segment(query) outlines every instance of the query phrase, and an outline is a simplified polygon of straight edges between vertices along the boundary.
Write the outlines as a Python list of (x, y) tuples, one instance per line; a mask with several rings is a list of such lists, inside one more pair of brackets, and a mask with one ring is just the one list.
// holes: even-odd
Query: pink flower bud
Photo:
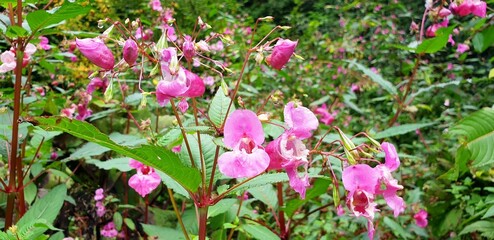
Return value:
[(438, 13), (439, 17), (443, 18), (448, 17), (451, 13), (451, 11), (449, 9), (445, 8), (441, 8), (441, 9)]
[(294, 41), (282, 39), (279, 39), (274, 48), (272, 52), (266, 59), (267, 63), (274, 68), (279, 70), (288, 62), (294, 51), (296, 46), (297, 46), (298, 41)]
[(129, 39), (125, 42), (123, 50), (123, 57), (126, 62), (131, 66), (134, 65), (137, 59), (138, 55), (138, 47), (135, 41), (131, 39)]
[(94, 64), (106, 70), (111, 70), (114, 66), (114, 58), (113, 54), (110, 49), (106, 46), (102, 40), (98, 38), (88, 38), (84, 39), (76, 39), (76, 44), (79, 49), (83, 55), (87, 58)]
[(183, 54), (185, 58), (186, 58), (188, 62), (192, 61), (192, 57), (193, 58), (195, 54), (195, 50), (194, 43), (191, 37), (189, 36), (185, 36), (184, 39), (185, 40), (182, 47)]
[(461, 54), (469, 50), (470, 49), (468, 45), (466, 44), (461, 43), (459, 44), (458, 44), (456, 52)]

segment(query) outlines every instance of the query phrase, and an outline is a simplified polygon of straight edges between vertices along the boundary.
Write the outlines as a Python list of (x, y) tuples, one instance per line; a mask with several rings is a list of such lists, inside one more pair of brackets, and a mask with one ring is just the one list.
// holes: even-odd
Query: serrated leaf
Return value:
[(31, 12), (27, 14), (26, 19), (32, 31), (32, 32), (36, 32), (40, 29), (53, 25), (58, 24), (64, 20), (73, 18), (79, 15), (88, 13), (91, 8), (89, 7), (84, 7), (78, 4), (72, 3), (67, 2), (60, 7), (48, 11), (44, 10), (39, 10)]
[[(209, 107), (208, 113), (209, 117), (213, 123), (217, 126), (221, 126), (224, 121), (226, 118), (227, 110), (231, 100), (228, 96), (225, 95), (225, 94), (220, 87), (213, 98)], [(235, 109), (234, 105), (232, 103), (232, 108), (230, 109), (230, 113), (234, 111)]]
[(490, 108), (484, 108), (466, 117), (460, 121), (450, 129), (450, 134), (460, 135), (466, 138), (462, 142), (468, 149), (471, 153), (472, 165), (474, 167), (481, 167), (494, 163), (494, 145), (492, 144), (494, 141), (494, 109)]
[(150, 237), (157, 237), (154, 239), (162, 240), (175, 239), (179, 240), (186, 239), (182, 232), (178, 230), (170, 228), (153, 225), (145, 224), (141, 224), (143, 228), (143, 231)]
[(494, 222), (490, 221), (477, 221), (465, 227), (459, 234), (459, 235), (463, 235), (469, 233), (476, 232), (485, 233), (489, 233), (493, 234), (494, 232)]
[[(63, 205), (67, 190), (65, 184), (61, 184), (54, 188), (47, 194), (42, 198), (36, 201), (31, 207), (24, 215), (15, 225), (22, 226), (27, 225), (31, 223), (35, 219), (43, 219), (47, 223), (51, 224), (56, 218), (59, 212)], [(37, 227), (32, 230), (31, 238), (34, 239), (45, 232), (49, 228), (43, 227)]]
[(25, 37), (27, 37), (29, 34), (27, 30), (19, 26), (15, 25), (12, 25), (7, 28), (5, 35), (10, 38)]
[(86, 160), (87, 165), (88, 164), (92, 164), (101, 169), (107, 170), (116, 169), (120, 171), (121, 172), (127, 172), (133, 169), (129, 166), (129, 164), (130, 158), (126, 157), (122, 157), (124, 158), (116, 158), (110, 159), (103, 161), (95, 159), (92, 159)]
[(384, 222), (393, 232), (396, 236), (400, 237), (400, 239), (406, 239), (413, 238), (413, 236), (399, 224), (390, 218), (388, 217), (384, 217)]
[(270, 208), (275, 210), (276, 209), (278, 204), (277, 197), (277, 193), (275, 189), (272, 185), (266, 185), (258, 187), (249, 189), (248, 192), (255, 198), (261, 201), (267, 205)]
[[(212, 172), (217, 145), (214, 143), (214, 139), (212, 136), (205, 134), (200, 134), (201, 141), (202, 155), (205, 163), (206, 171), (206, 181), (209, 182)], [(199, 170), (201, 167), (201, 153), (199, 150), (199, 145), (198, 141), (197, 134), (187, 134), (187, 139), (192, 153), (192, 157), (196, 166)], [(190, 158), (184, 141), (182, 144), (182, 150), (179, 155), (183, 162), (190, 163)], [(215, 171), (215, 179), (221, 178), (222, 174), (218, 171)], [(219, 154), (220, 155), (222, 151), (220, 151)]]
[(238, 199), (226, 198), (219, 201), (219, 202), (214, 205), (209, 207), (208, 214), (208, 218), (216, 216), (223, 213), (227, 211), (236, 203), (237, 203)]
[(416, 53), (434, 53), (439, 51), (445, 47), (448, 41), (449, 37), (456, 25), (455, 25), (445, 28), (439, 28), (435, 33), (436, 36), (433, 38), (424, 40), (416, 49)]
[(482, 219), (488, 218), (494, 216), (494, 205), (492, 205), (483, 216), (481, 219)]
[(353, 61), (345, 61), (349, 63), (350, 63), (350, 67), (355, 66), (365, 74), (370, 77), (370, 79), (381, 86), (385, 90), (389, 93), (393, 95), (397, 95), (397, 91), (394, 85), (390, 82), (384, 79), (383, 78), (380, 74), (374, 72), (368, 68), (356, 62), (356, 60), (351, 60)]
[(377, 139), (381, 139), (399, 135), (405, 134), (416, 130), (422, 128), (434, 125), (436, 123), (415, 123), (413, 124), (405, 124), (397, 126), (392, 127), (380, 132), (373, 136), (373, 138)]
[(100, 145), (108, 148), (120, 154), (134, 159), (163, 172), (171, 177), (186, 189), (192, 192), (196, 192), (201, 181), (200, 173), (197, 169), (186, 166), (182, 163), (175, 153), (161, 147), (150, 145), (144, 145), (135, 148), (131, 148), (117, 144), (106, 135), (102, 133), (94, 126), (86, 122), (59, 117), (39, 117), (34, 118), (39, 122), (40, 126), (46, 130), (50, 130), (63, 131), (77, 137)]
[(246, 224), (242, 225), (241, 224), (241, 228), (251, 235), (252, 235), (253, 238), (261, 240), (267, 240), (265, 239), (273, 240), (280, 239), (277, 235), (270, 230), (264, 226), (260, 225)]

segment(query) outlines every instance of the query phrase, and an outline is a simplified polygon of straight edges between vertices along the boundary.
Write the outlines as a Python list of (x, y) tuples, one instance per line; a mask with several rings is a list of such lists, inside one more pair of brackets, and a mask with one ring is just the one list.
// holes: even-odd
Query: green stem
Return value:
[(171, 199), (172, 204), (175, 214), (176, 215), (180, 226), (187, 240), (190, 240), (190, 238), (185, 227), (182, 219), (181, 214), (178, 209), (176, 202), (173, 195), (173, 191), (169, 188), (167, 188), (169, 196), (170, 196), (170, 201)]

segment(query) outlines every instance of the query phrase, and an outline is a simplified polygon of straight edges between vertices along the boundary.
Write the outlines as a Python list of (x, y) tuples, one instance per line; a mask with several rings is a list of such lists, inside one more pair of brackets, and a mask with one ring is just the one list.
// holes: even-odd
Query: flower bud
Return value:
[(297, 46), (298, 41), (294, 41), (282, 39), (279, 39), (275, 46), (274, 47), (272, 52), (266, 59), (267, 63), (274, 68), (279, 70), (288, 62), (294, 51), (296, 46)]
[(113, 54), (110, 49), (106, 46), (102, 40), (98, 38), (88, 38), (84, 39), (76, 39), (76, 44), (79, 49), (83, 55), (87, 58), (94, 64), (106, 70), (111, 70), (114, 66), (114, 58)]
[(193, 58), (195, 54), (195, 50), (194, 43), (191, 37), (187, 35), (187, 36), (184, 37), (184, 42), (182, 48), (183, 54), (185, 58), (186, 58), (188, 62), (192, 61), (192, 57)]
[(138, 48), (137, 44), (134, 40), (130, 39), (128, 39), (125, 43), (123, 49), (123, 57), (126, 62), (131, 66), (134, 65), (137, 59), (138, 55)]

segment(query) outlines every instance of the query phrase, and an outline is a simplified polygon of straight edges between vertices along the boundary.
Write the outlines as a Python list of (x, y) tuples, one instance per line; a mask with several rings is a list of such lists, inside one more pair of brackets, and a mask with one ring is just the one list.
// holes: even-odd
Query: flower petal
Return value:
[(357, 190), (363, 190), (369, 193), (374, 194), (378, 183), (379, 176), (379, 172), (367, 165), (363, 164), (353, 165), (345, 168), (342, 174), (342, 178), (345, 189), (351, 192)]
[(235, 147), (239, 143), (242, 138), (249, 138), (253, 140), (256, 145), (261, 145), (264, 141), (264, 132), (260, 121), (255, 113), (249, 110), (236, 110), (230, 114), (226, 120), (224, 128), (224, 140), (225, 145), (231, 148)]
[(313, 135), (311, 131), (316, 130), (319, 124), (317, 118), (312, 111), (302, 106), (295, 107), (295, 105), (293, 102), (289, 102), (284, 109), (284, 119), (286, 123), (292, 130), (295, 135), (302, 140), (308, 138)]
[(219, 170), (226, 176), (234, 178), (247, 177), (252, 177), (257, 175), (265, 171), (269, 164), (269, 156), (264, 150), (259, 148), (255, 148), (250, 154), (244, 151), (238, 150), (223, 153), (219, 158), (218, 161)]

